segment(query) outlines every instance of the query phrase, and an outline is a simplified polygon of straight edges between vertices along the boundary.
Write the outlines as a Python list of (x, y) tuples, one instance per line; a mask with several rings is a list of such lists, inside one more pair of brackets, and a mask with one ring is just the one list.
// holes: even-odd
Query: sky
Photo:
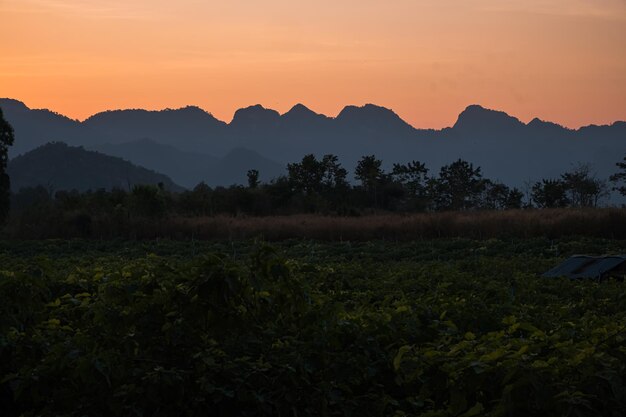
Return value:
[(299, 102), (317, 112), (335, 116), (346, 105), (373, 103), (390, 108), (415, 127), (438, 128), (452, 125), (466, 105), (477, 104), (504, 111), (526, 122), (536, 117), (574, 128), (589, 124), (603, 124), (626, 119), (626, 0), (263, 0), (101, 0), (0, 0), (0, 96), (23, 100), (30, 108), (47, 108), (80, 120), (99, 111), (120, 108), (162, 109), (198, 105), (228, 123), (236, 109), (258, 103), (283, 113)]

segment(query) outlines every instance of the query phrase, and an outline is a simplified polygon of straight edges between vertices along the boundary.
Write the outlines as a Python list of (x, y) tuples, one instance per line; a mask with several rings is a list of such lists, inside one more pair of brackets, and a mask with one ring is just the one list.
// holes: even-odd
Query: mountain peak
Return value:
[(300, 103), (296, 103), (290, 110), (283, 114), (283, 116), (291, 114), (317, 114), (304, 105)]
[(314, 129), (313, 125), (320, 126), (319, 124), (331, 120), (326, 116), (315, 112), (300, 103), (293, 106), (288, 112), (284, 113), (281, 117), (285, 124), (291, 128), (302, 128), (306, 126)]
[(481, 133), (492, 132), (496, 133), (503, 129), (517, 129), (525, 126), (520, 120), (507, 114), (506, 112), (488, 109), (480, 105), (474, 104), (469, 106), (459, 115), (457, 120), (453, 127), (454, 130), (460, 130), (467, 131), (471, 133)]
[(570, 130), (556, 123), (551, 122), (543, 120), (537, 117), (534, 117), (527, 125), (527, 127), (532, 128), (547, 128), (557, 130)]
[(259, 104), (254, 105), (239, 109), (235, 113), (233, 119), (230, 124), (232, 126), (239, 127), (256, 128), (264, 126), (277, 124), (280, 118), (280, 114), (276, 111), (272, 109), (268, 109)]
[(411, 126), (403, 120), (392, 110), (388, 108), (368, 103), (362, 106), (349, 105), (343, 108), (336, 118), (336, 120), (342, 123), (355, 124), (372, 128), (381, 128), (379, 127), (408, 130), (414, 130)]
[(13, 99), (9, 98), (0, 98), (0, 108), (5, 112), (13, 112), (26, 111), (31, 110), (24, 103), (18, 100)]

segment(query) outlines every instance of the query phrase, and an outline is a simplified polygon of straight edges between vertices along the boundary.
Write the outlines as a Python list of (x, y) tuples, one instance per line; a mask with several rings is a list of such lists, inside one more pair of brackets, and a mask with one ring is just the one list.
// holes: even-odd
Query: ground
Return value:
[(582, 238), (551, 240), (538, 238), (499, 240), (440, 239), (402, 242), (382, 241), (328, 243), (294, 240), (270, 243), (255, 241), (187, 242), (163, 241), (0, 241), (0, 408), (12, 415), (421, 415), (435, 416), (622, 415), (626, 412), (626, 349), (626, 317), (624, 283), (615, 281), (598, 282), (540, 278), (540, 274), (573, 253), (626, 253), (626, 241)]

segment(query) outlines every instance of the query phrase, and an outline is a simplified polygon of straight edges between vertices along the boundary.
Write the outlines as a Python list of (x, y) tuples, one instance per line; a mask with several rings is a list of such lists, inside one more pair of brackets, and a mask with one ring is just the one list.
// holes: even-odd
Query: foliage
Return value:
[(433, 180), (432, 186), (434, 190), (433, 194), (436, 206), (439, 210), (465, 210), (479, 206), (479, 197), (485, 189), (485, 183), (483, 179), (480, 167), (475, 167), (469, 162), (460, 159), (450, 164), (442, 167), (439, 174), (439, 178)]
[(253, 189), (258, 187), (260, 183), (259, 176), (259, 171), (255, 169), (247, 170), (248, 187)]
[(566, 190), (569, 194), (568, 200), (573, 207), (596, 207), (600, 198), (607, 194), (607, 189), (606, 182), (597, 178), (592, 173), (589, 165), (579, 164), (570, 172), (564, 173), (561, 177)]
[(545, 179), (540, 182), (535, 183), (532, 188), (532, 200), (534, 204), (541, 208), (554, 208), (565, 207), (569, 205), (570, 201), (567, 196), (567, 188), (565, 184), (562, 180), (547, 180)]
[[(534, 184), (529, 201), (522, 202), (524, 195), (517, 189), (484, 177), (479, 167), (460, 159), (441, 168), (438, 175), (430, 176), (424, 163), (414, 160), (406, 164), (394, 164), (391, 173), (383, 170), (383, 161), (372, 155), (362, 157), (355, 171), (355, 178), (361, 185), (351, 185), (347, 179), (347, 172), (336, 155), (328, 154), (319, 159), (314, 154), (304, 155), (301, 161), (288, 164), (286, 175), (265, 183), (259, 182), (259, 171), (252, 169), (247, 172), (248, 186), (238, 185), (211, 187), (202, 182), (191, 190), (173, 192), (166, 184), (158, 189), (153, 186), (139, 186), (129, 191), (121, 188), (91, 190), (80, 194), (73, 190), (59, 190), (55, 193), (51, 186), (22, 188), (12, 194), (12, 211), (9, 223), (34, 225), (50, 215), (61, 217), (81, 216), (94, 222), (95, 217), (111, 214), (120, 225), (135, 218), (160, 219), (170, 216), (183, 217), (200, 217), (224, 215), (237, 216), (243, 215), (262, 216), (288, 215), (313, 213), (323, 215), (360, 216), (383, 212), (406, 213), (444, 211), (504, 210), (536, 207), (540, 208), (597, 207), (602, 198), (608, 195), (606, 183), (593, 175), (588, 165), (580, 165), (557, 180), (543, 180)], [(103, 205), (93, 204), (94, 199)], [(619, 173), (613, 179), (619, 181)]]
[(10, 180), (6, 172), (8, 159), (8, 147), (14, 144), (14, 131), (10, 124), (4, 119), (2, 110), (0, 108), (0, 225), (4, 222), (9, 211), (10, 197)]
[(323, 244), (292, 241), (274, 248), (242, 241), (231, 244), (75, 242), (0, 243), (0, 408), (6, 416), (158, 415), (321, 416), (592, 416), (623, 415), (626, 411), (625, 363), (626, 319), (623, 283), (541, 279), (538, 275), (568, 254), (587, 250), (624, 252), (623, 242), (611, 241), (558, 241), (559, 257), (546, 240), (488, 241), (442, 240), (393, 244), (380, 242)]
[(610, 177), (610, 181), (617, 185), (613, 188), (623, 195), (626, 195), (626, 157), (624, 157), (623, 162), (616, 162), (616, 166), (621, 170)]

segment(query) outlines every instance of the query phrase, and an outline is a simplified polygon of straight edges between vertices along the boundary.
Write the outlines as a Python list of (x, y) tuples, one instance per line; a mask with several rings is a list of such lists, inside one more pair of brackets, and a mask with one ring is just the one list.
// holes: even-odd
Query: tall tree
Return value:
[(8, 148), (14, 144), (14, 131), (12, 127), (4, 118), (2, 110), (0, 107), (0, 224), (5, 222), (9, 210), (10, 200), (10, 180), (6, 171), (8, 160)]
[(330, 154), (325, 154), (321, 162), (324, 172), (322, 178), (322, 184), (324, 189), (329, 190), (338, 189), (343, 190), (349, 186), (346, 180), (347, 174), (346, 169), (341, 166), (336, 155)]
[(570, 205), (576, 207), (596, 207), (600, 198), (608, 194), (606, 182), (597, 178), (591, 171), (590, 165), (584, 164), (579, 164), (570, 172), (562, 174), (561, 178), (567, 192)]
[(382, 168), (382, 160), (376, 158), (374, 154), (368, 156), (364, 156), (359, 160), (355, 169), (355, 179), (359, 180), (364, 189), (373, 196), (374, 202), (374, 206), (378, 207), (378, 191), (379, 187), (385, 178), (385, 173)]
[(439, 176), (434, 183), (434, 198), (437, 208), (441, 210), (464, 210), (474, 208), (480, 205), (480, 197), (485, 188), (486, 184), (482, 177), (481, 167), (474, 167), (472, 163), (460, 159), (448, 165), (443, 166), (440, 171)]
[(521, 208), (522, 204), (523, 193), (516, 188), (510, 188), (504, 184), (486, 179), (484, 181), (485, 186), (480, 199), (479, 207), (482, 209), (500, 210), (511, 209), (517, 209)]
[(258, 187), (259, 183), (259, 171), (255, 169), (251, 169), (247, 171), (248, 187), (248, 188), (255, 189)]
[(620, 170), (620, 171), (610, 176), (610, 181), (617, 185), (613, 188), (621, 194), (626, 196), (626, 155), (622, 162), (617, 162), (616, 165)]
[(315, 192), (319, 192), (321, 188), (325, 169), (323, 161), (318, 161), (314, 154), (306, 154), (299, 163), (291, 163), (287, 165), (288, 177), (291, 186), (295, 191), (302, 192), (306, 194), (311, 194)]
[(561, 180), (544, 179), (540, 182), (536, 182), (532, 187), (531, 198), (535, 205), (540, 208), (550, 208), (565, 207), (569, 205), (569, 200), (567, 196), (567, 188), (564, 182)]
[(415, 160), (405, 164), (393, 164), (392, 176), (393, 180), (400, 183), (413, 197), (420, 197), (424, 195), (426, 191), (428, 179), (427, 175), (428, 173), (428, 168), (426, 168), (425, 164)]

